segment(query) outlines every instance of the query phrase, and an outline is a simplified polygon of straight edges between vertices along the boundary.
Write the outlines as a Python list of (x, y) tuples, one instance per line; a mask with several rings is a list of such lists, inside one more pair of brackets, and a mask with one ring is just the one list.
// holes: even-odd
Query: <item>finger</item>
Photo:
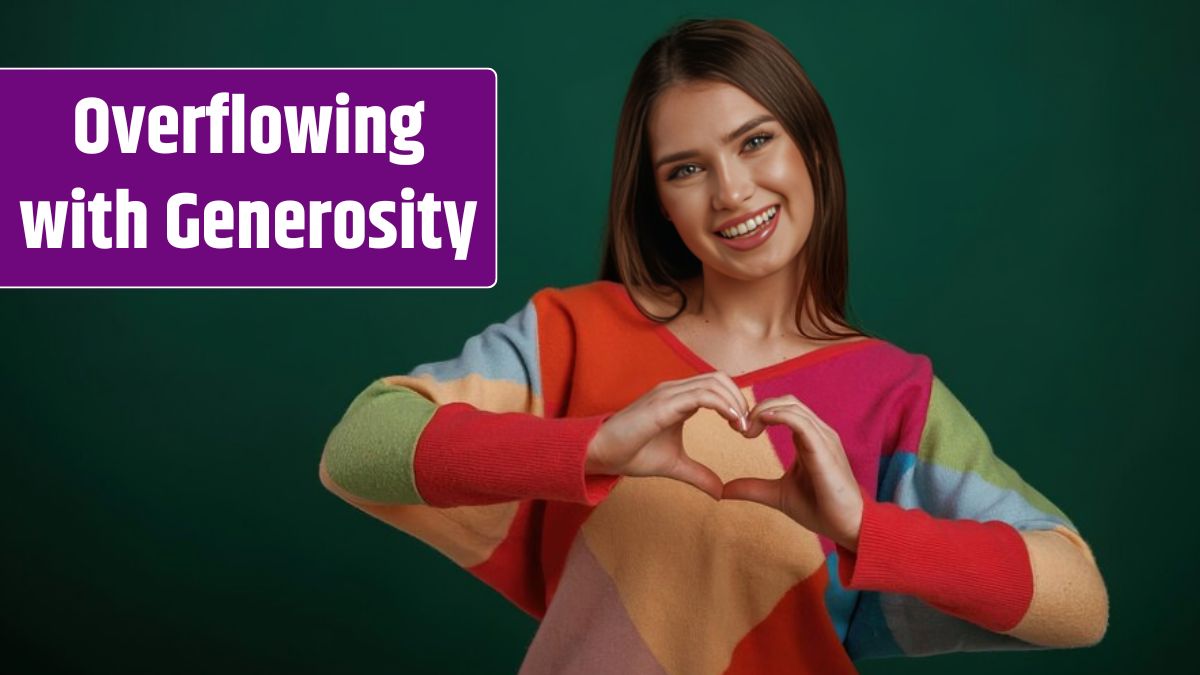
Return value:
[(730, 499), (756, 502), (773, 508), (780, 509), (782, 504), (782, 481), (778, 479), (746, 478), (739, 478), (724, 484), (721, 499)]
[(701, 385), (689, 390), (682, 391), (672, 394), (667, 400), (672, 412), (671, 423), (676, 423), (691, 416), (698, 408), (703, 407), (711, 409), (724, 417), (732, 424), (737, 424), (740, 417), (722, 394), (711, 387)]
[(796, 444), (797, 459), (808, 468), (815, 462), (819, 462), (829, 455), (827, 446), (829, 442), (815, 422), (804, 412), (793, 406), (784, 406), (765, 411), (760, 417), (768, 423), (782, 423), (789, 427), (802, 442)]
[(792, 395), (785, 395), (783, 396), (767, 398), (760, 401), (749, 411), (751, 414), (774, 407), (799, 403), (799, 399)]
[(740, 432), (741, 428), (740, 421), (743, 414), (737, 409), (735, 401), (731, 398), (727, 390), (719, 385), (712, 378), (694, 381), (689, 385), (685, 384), (678, 388), (668, 389), (668, 395), (673, 396), (684, 395), (694, 391), (708, 391), (719, 397), (725, 403), (724, 407), (716, 410), (730, 421), (731, 427)]
[(688, 378), (679, 382), (711, 381), (717, 383), (729, 396), (739, 414), (743, 416), (747, 414), (750, 406), (743, 393), (730, 376), (722, 371), (714, 371), (698, 375), (692, 378)]
[(785, 408), (795, 414), (800, 415), (803, 419), (807, 420), (821, 437), (822, 441), (820, 447), (830, 449), (841, 447), (840, 434), (817, 415), (812, 409), (805, 405), (797, 402)]
[(722, 499), (722, 481), (719, 476), (708, 467), (692, 459), (686, 455), (680, 455), (672, 468), (663, 474), (663, 476), (684, 482), (694, 486), (715, 500)]
[(753, 437), (758, 435), (767, 427), (762, 418), (763, 413), (768, 410), (777, 409), (786, 407), (791, 404), (787, 399), (791, 397), (777, 397), (759, 402), (750, 412), (747, 418), (748, 422), (747, 429), (744, 435), (748, 437)]
[(790, 408), (808, 419), (826, 435), (836, 436), (836, 432), (827, 424), (808, 406), (792, 395), (763, 400), (751, 413), (753, 417), (758, 418), (764, 411), (772, 409)]
[(772, 400), (784, 402), (798, 409), (807, 416), (820, 428), (829, 433), (836, 433), (811, 407), (793, 395), (788, 395)]
[(750, 406), (741, 389), (728, 374), (722, 371), (715, 371), (708, 374), (729, 391), (736, 401), (739, 412), (744, 416), (748, 414)]

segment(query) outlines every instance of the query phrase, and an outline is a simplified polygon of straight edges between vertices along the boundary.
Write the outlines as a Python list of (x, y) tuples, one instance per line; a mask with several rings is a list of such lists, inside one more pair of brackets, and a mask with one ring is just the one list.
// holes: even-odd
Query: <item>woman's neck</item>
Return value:
[[(768, 276), (750, 281), (733, 278), (705, 267), (701, 276), (683, 283), (688, 296), (688, 306), (685, 313), (725, 333), (752, 339), (773, 339), (793, 337), (802, 337), (796, 323), (799, 284), (802, 277), (802, 261)], [(808, 335), (821, 335), (810, 322), (809, 316), (804, 316)]]

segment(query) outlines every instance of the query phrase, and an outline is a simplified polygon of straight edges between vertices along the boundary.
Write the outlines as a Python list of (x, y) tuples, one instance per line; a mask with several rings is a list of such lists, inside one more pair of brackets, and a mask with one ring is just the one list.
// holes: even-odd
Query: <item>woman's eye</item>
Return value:
[(671, 172), (668, 176), (668, 180), (673, 180), (677, 178), (685, 178), (695, 174), (694, 173), (699, 170), (696, 164), (686, 164), (678, 167)]
[(745, 149), (751, 150), (755, 150), (760, 148), (767, 144), (773, 137), (773, 134), (767, 133), (762, 133), (754, 136), (747, 140), (744, 146)]

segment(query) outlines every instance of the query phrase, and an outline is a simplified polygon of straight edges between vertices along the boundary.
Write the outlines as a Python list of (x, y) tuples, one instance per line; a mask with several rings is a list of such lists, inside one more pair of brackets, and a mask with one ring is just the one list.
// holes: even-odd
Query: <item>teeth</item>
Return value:
[(760, 226), (771, 220), (774, 216), (776, 212), (776, 207), (771, 207), (765, 212), (755, 217), (741, 223), (737, 225), (718, 232), (719, 235), (726, 238), (732, 238), (744, 235), (754, 231)]

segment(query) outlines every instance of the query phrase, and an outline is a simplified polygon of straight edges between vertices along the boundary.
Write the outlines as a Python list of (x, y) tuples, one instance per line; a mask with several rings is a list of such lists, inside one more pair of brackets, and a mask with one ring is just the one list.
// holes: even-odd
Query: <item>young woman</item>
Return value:
[(516, 315), (468, 340), (460, 357), (376, 381), (357, 397), (330, 436), (319, 470), (323, 485), (358, 508), (427, 542), (542, 621), (521, 671), (533, 673), (853, 672), (855, 658), (971, 650), (1083, 646), (1098, 643), (1107, 626), (1107, 592), (1088, 547), (1066, 516), (995, 455), (982, 429), (921, 357), (863, 333), (846, 320), (847, 240), (843, 176), (833, 124), (819, 95), (788, 50), (763, 30), (741, 21), (692, 21), (676, 27), (649, 48), (634, 73), (619, 121), (603, 279), (583, 286), (539, 291)]

